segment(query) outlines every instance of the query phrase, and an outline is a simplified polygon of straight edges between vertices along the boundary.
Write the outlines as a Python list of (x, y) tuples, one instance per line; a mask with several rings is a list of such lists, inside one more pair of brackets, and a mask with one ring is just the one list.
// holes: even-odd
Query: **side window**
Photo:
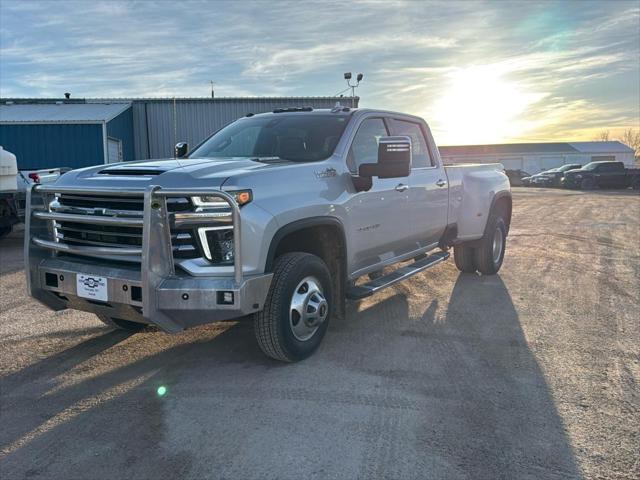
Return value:
[(380, 118), (371, 118), (363, 121), (358, 130), (353, 140), (348, 154), (347, 161), (348, 166), (351, 171), (356, 172), (361, 164), (368, 163), (377, 163), (379, 138), (389, 136), (384, 121)]
[(412, 143), (412, 166), (415, 168), (426, 167), (430, 167), (434, 165), (433, 161), (430, 157), (425, 137), (419, 124), (412, 122), (394, 119), (393, 120), (393, 125), (394, 135), (410, 136)]

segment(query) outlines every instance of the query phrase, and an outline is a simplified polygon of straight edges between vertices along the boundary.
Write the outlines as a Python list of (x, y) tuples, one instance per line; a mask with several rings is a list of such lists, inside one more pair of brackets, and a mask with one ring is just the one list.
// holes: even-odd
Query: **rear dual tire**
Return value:
[(506, 225), (503, 218), (498, 215), (492, 214), (489, 218), (484, 236), (480, 240), (477, 246), (472, 247), (464, 244), (454, 246), (454, 258), (456, 266), (462, 273), (473, 273), (477, 271), (485, 275), (494, 275), (499, 271), (503, 262), (506, 244), (506, 236), (507, 232)]

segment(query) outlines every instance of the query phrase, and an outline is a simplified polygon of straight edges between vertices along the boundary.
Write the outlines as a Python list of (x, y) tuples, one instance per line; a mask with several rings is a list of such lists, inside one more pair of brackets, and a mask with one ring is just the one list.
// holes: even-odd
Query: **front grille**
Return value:
[[(57, 240), (70, 245), (117, 248), (134, 247), (142, 247), (142, 228), (135, 226), (120, 226), (102, 225), (56, 220), (54, 224)], [(117, 197), (62, 194), (51, 205), (51, 209), (56, 212), (88, 215), (105, 216), (116, 215), (120, 217), (137, 218), (143, 218), (143, 197)], [(171, 240), (174, 258), (182, 259), (201, 257), (193, 229), (171, 229)], [(185, 212), (192, 211), (192, 204), (188, 198), (167, 198), (167, 208), (169, 212)]]

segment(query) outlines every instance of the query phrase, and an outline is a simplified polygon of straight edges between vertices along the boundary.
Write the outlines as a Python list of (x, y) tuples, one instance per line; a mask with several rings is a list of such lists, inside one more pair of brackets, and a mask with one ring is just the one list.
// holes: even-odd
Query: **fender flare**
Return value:
[(509, 221), (507, 225), (507, 233), (510, 226), (511, 221), (512, 205), (512, 194), (509, 190), (505, 190), (499, 192), (495, 194), (491, 202), (491, 204), (489, 210), (489, 215), (494, 209), (495, 205), (497, 201), (503, 198), (508, 198), (511, 204), (511, 208)]
[(329, 226), (336, 227), (340, 233), (342, 245), (344, 248), (344, 259), (346, 262), (346, 237), (344, 227), (342, 223), (338, 218), (330, 216), (316, 216), (302, 219), (291, 222), (279, 228), (271, 239), (267, 255), (264, 273), (272, 272), (277, 248), (283, 238), (290, 234), (310, 227), (323, 226)]

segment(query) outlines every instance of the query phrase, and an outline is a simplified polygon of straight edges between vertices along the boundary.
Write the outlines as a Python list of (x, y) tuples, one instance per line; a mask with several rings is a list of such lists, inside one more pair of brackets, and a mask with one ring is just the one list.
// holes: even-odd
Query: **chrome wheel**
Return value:
[(320, 282), (314, 277), (305, 277), (298, 285), (294, 291), (291, 299), (289, 313), (289, 321), (292, 332), (295, 338), (300, 341), (305, 341), (311, 338), (326, 319), (329, 311), (329, 305), (323, 294), (322, 288)]
[(500, 228), (496, 228), (493, 239), (492, 250), (492, 257), (495, 264), (499, 263), (502, 253), (504, 242), (502, 231)]

